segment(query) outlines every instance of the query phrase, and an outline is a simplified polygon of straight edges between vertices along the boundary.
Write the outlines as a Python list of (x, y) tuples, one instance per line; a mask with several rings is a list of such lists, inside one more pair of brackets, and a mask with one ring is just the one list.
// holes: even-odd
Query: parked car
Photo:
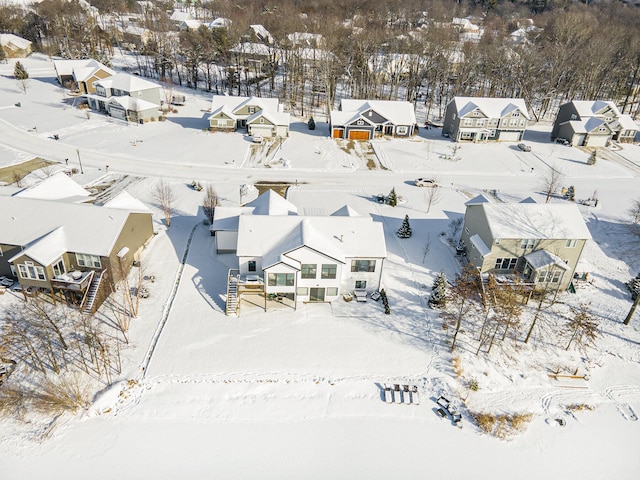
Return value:
[(561, 144), (564, 145), (569, 146), (570, 144), (570, 142), (566, 139), (562, 138), (558, 138), (557, 137), (556, 142)]
[(262, 135), (258, 134), (254, 135), (253, 134), (252, 139), (253, 143), (257, 143), (259, 144), (263, 143), (263, 139)]
[(530, 152), (531, 150), (531, 146), (524, 143), (519, 143), (517, 146), (519, 149), (525, 152)]
[(438, 187), (437, 183), (433, 179), (425, 178), (417, 178), (414, 182), (416, 186), (421, 187)]

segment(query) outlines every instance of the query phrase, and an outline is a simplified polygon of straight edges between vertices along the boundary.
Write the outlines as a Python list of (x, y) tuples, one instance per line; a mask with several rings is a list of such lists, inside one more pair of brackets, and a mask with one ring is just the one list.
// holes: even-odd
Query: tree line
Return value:
[[(309, 110), (330, 111), (339, 97), (405, 100), (424, 103), (429, 117), (441, 118), (446, 104), (454, 95), (523, 97), (535, 120), (554, 118), (558, 106), (569, 99), (614, 100), (624, 112), (637, 118), (640, 108), (640, 36), (636, 35), (640, 19), (640, 9), (619, 2), (531, 0), (514, 1), (478, 0), (457, 2), (449, 0), (419, 1), (328, 0), (271, 2), (242, 0), (194, 1), (189, 11), (202, 21), (222, 17), (232, 21), (227, 28), (180, 30), (169, 19), (171, 2), (156, 2), (156, 8), (141, 8), (135, 1), (91, 0), (99, 15), (82, 6), (77, 0), (45, 0), (26, 11), (15, 5), (0, 5), (0, 30), (28, 37), (39, 51), (68, 58), (92, 57), (107, 63), (115, 46), (124, 40), (118, 28), (134, 17), (140, 27), (148, 29), (151, 39), (136, 50), (141, 74), (199, 89), (220, 93), (279, 97), (295, 113), (303, 115)], [(485, 31), (477, 42), (462, 42), (452, 23), (453, 17), (467, 17)], [(249, 42), (264, 42), (268, 55), (258, 63), (250, 55), (235, 51), (233, 47)], [(319, 45), (294, 45), (288, 36), (296, 31), (323, 35)], [(249, 26), (254, 24), (263, 24), (273, 37), (273, 41), (258, 40)], [(527, 28), (526, 39), (516, 42), (510, 35), (520, 27)]]

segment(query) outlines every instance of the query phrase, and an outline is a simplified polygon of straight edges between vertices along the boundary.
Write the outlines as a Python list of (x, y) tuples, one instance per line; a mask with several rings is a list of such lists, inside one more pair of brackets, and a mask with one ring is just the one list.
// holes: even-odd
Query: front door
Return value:
[(310, 302), (323, 302), (325, 297), (325, 288), (310, 288)]

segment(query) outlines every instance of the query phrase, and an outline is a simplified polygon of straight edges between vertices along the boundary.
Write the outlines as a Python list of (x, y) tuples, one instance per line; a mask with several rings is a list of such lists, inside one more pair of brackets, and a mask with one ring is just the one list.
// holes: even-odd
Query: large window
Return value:
[(336, 288), (331, 288), (331, 287), (326, 289), (326, 295), (331, 297), (339, 295), (338, 294), (338, 289)]
[(351, 265), (351, 272), (374, 272), (375, 270), (376, 260), (352, 260)]
[(251, 272), (256, 272), (256, 262), (255, 260), (251, 260), (247, 262), (248, 267), (248, 271)]
[(523, 239), (522, 238), (520, 247), (523, 249), (533, 249), (535, 245), (535, 239)]
[(295, 275), (292, 273), (268, 273), (268, 286), (294, 286)]
[(65, 267), (62, 258), (58, 260), (52, 265), (53, 273), (56, 277), (65, 273)]
[(94, 268), (101, 268), (101, 262), (99, 256), (84, 254), (76, 253), (76, 257), (78, 266)]
[(323, 264), (322, 266), (321, 277), (323, 279), (335, 279), (337, 274), (337, 265), (335, 264)]
[(516, 267), (518, 258), (497, 258), (496, 261), (494, 268), (497, 270), (514, 270)]
[(537, 281), (539, 283), (559, 283), (563, 275), (563, 272), (559, 270), (552, 271), (540, 271)]
[(302, 264), (301, 269), (301, 278), (304, 279), (315, 279), (316, 277), (317, 269), (317, 265), (315, 264)]
[(366, 289), (366, 286), (367, 282), (362, 280), (356, 280), (355, 283), (355, 289)]
[(577, 240), (575, 239), (570, 239), (566, 241), (566, 247), (569, 248), (575, 248), (577, 244)]
[(26, 261), (24, 264), (18, 264), (18, 269), (21, 277), (26, 279), (39, 280), (46, 280), (45, 272), (43, 268), (35, 265), (31, 262)]
[(463, 126), (464, 126), (468, 127), (473, 125), (473, 120), (468, 118), (465, 118), (463, 121)]

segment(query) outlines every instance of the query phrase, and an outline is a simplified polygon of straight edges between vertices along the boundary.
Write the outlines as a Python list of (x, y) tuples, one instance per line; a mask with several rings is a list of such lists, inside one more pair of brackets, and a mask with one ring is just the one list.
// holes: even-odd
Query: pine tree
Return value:
[(597, 160), (597, 153), (595, 149), (592, 151), (588, 160), (588, 165), (595, 165)]
[(627, 282), (627, 287), (631, 293), (632, 297), (634, 301), (639, 294), (640, 296), (640, 272), (636, 277)]
[(431, 308), (440, 308), (446, 306), (447, 286), (447, 282), (445, 274), (441, 271), (437, 276), (432, 287), (431, 294), (428, 303)]
[(309, 130), (315, 130), (316, 125), (313, 116), (311, 116), (308, 122), (308, 126)]
[(405, 217), (400, 228), (398, 229), (396, 233), (399, 238), (410, 238), (412, 235), (412, 230), (410, 226), (409, 219), (408, 215), (405, 215)]
[(575, 189), (573, 185), (572, 185), (568, 187), (566, 194), (567, 199), (572, 200), (570, 201), (575, 201)]
[(393, 207), (395, 207), (397, 204), (397, 196), (394, 188), (393, 187), (387, 198), (387, 204)]
[(14, 67), (14, 77), (18, 80), (25, 80), (29, 78), (29, 75), (26, 69), (20, 61), (17, 61)]

